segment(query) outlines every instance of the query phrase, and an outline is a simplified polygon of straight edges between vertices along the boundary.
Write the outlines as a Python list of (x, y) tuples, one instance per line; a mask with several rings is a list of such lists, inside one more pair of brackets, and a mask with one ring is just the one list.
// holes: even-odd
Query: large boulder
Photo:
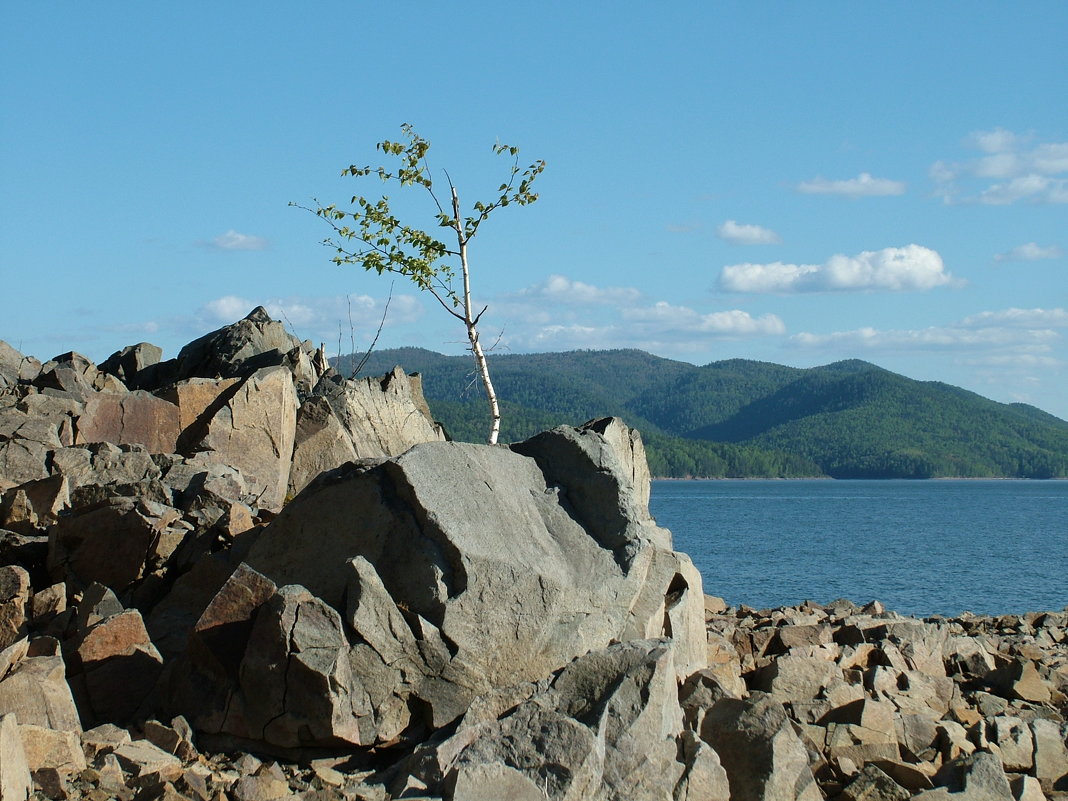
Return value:
[(314, 395), (306, 400), (299, 410), (292, 469), (290, 476), (290, 494), (296, 494), (320, 473), (354, 459), (397, 456), (418, 443), (445, 440), (444, 430), (432, 418), (423, 396), (418, 374), (410, 376), (398, 367), (383, 377), (346, 380), (336, 373), (325, 374), (314, 387)]
[(273, 320), (263, 307), (257, 307), (242, 320), (209, 333), (183, 347), (174, 361), (160, 364), (159, 379), (170, 382), (195, 377), (218, 378), (245, 377), (264, 367), (281, 365), (286, 355), (295, 348), (301, 348), (301, 342), (286, 331), (283, 323)]
[[(348, 466), (323, 476), (289, 504), (253, 545), (246, 560), (252, 572), (283, 588), (241, 615), (250, 621), (241, 651), (248, 654), (253, 629), (276, 631), (288, 613), (288, 607), (309, 609), (277, 647), (291, 664), (299, 641), (321, 643), (319, 676), (310, 683), (333, 689), (334, 700), (323, 704), (319, 722), (264, 728), (264, 741), (286, 747), (336, 743), (336, 738), (357, 738), (362, 745), (390, 742), (409, 727), (440, 728), (461, 716), (473, 698), (492, 689), (543, 678), (575, 658), (615, 642), (660, 637), (673, 638), (672, 668), (679, 679), (706, 665), (702, 579), (687, 557), (669, 550), (670, 534), (654, 525), (623, 459), (608, 458), (611, 447), (601, 430), (630, 435), (619, 422), (591, 425), (560, 438), (561, 448), (592, 454), (583, 473), (573, 452), (567, 484), (548, 481), (540, 461), (553, 462), (551, 443), (543, 443), (539, 461), (501, 447), (439, 442), (423, 443), (392, 459)], [(270, 703), (269, 681), (282, 682), (284, 673), (257, 672), (246, 663), (229, 679), (246, 721), (269, 719), (252, 707)], [(600, 498), (589, 486), (608, 471), (616, 471), (606, 491), (624, 490), (627, 506)], [(341, 702), (353, 711), (355, 729), (340, 735), (331, 723)], [(635, 517), (617, 517), (597, 527), (589, 512), (607, 504)], [(297, 637), (304, 620), (331, 620), (337, 615), (336, 631), (326, 624)], [(229, 733), (245, 738), (249, 729), (234, 726)]]
[(245, 378), (233, 391), (220, 396), (221, 403), (215, 408), (214, 413), (206, 422), (203, 436), (190, 446), (190, 450), (204, 454), (211, 460), (234, 466), (240, 470), (251, 491), (257, 495), (259, 507), (274, 510), (280, 509), (286, 499), (296, 426), (297, 397), (291, 373), (283, 367), (266, 367)]

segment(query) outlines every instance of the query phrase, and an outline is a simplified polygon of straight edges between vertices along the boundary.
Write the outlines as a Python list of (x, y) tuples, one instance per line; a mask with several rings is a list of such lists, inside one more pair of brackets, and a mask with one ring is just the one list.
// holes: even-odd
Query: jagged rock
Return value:
[(135, 740), (117, 746), (113, 753), (123, 770), (130, 775), (134, 786), (159, 786), (166, 782), (175, 782), (183, 776), (183, 767), (181, 761), (175, 756), (164, 751), (146, 740)]
[(244, 380), (206, 423), (206, 433), (192, 446), (194, 450), (207, 453), (210, 460), (234, 466), (240, 470), (261, 507), (272, 510), (280, 510), (286, 497), (295, 434), (297, 399), (291, 374), (282, 367), (268, 367), (254, 373)]
[(13, 387), (18, 383), (32, 381), (40, 371), (41, 363), (33, 357), (24, 355), (4, 341), (0, 339), (0, 389), (7, 387)]
[(781, 656), (766, 667), (754, 673), (750, 685), (754, 689), (762, 690), (772, 695), (780, 702), (805, 701), (817, 697), (822, 690), (842, 681), (842, 671), (833, 660), (833, 654), (825, 653), (820, 655), (806, 656), (798, 654), (788, 653)]
[(29, 765), (15, 714), (0, 714), (0, 797), (6, 801), (24, 801), (28, 796), (32, 786), (32, 782)]
[(397, 366), (392, 372), (377, 378), (344, 379), (336, 374), (325, 375), (315, 386), (314, 395), (325, 399), (333, 416), (350, 438), (354, 452), (358, 458), (372, 458), (398, 455), (413, 445), (423, 442), (444, 440), (443, 431), (433, 420), (422, 394), (421, 383), (417, 376), (410, 376)]
[(19, 724), (19, 730), (31, 774), (38, 783), (42, 783), (42, 774), (48, 776), (51, 772), (50, 783), (55, 783), (57, 778), (62, 781), (87, 768), (78, 733), (65, 730), (58, 730), (31, 724)]
[(14, 713), (21, 725), (35, 725), (62, 731), (81, 732), (81, 724), (71, 691), (66, 680), (66, 667), (58, 643), (54, 639), (42, 637), (33, 641), (21, 640), (0, 652), (0, 714)]
[(9, 530), (16, 531), (25, 534), (32, 534), (43, 530), (56, 521), (59, 515), (70, 503), (69, 492), (69, 483), (64, 475), (56, 475), (41, 479), (26, 482), (5, 492), (0, 497), (0, 524)]
[(178, 438), (181, 430), (179, 426), (179, 409), (174, 404), (143, 391), (135, 391), (125, 394), (96, 394), (86, 398), (84, 410), (78, 421), (75, 445), (99, 442), (106, 442), (116, 445), (142, 445), (151, 453), (171, 453), (176, 451)]
[(1027, 772), (1033, 767), (1034, 761), (1033, 755), (1034, 743), (1030, 728), (1025, 722), (1016, 717), (999, 716), (990, 721), (985, 728), (985, 738), (997, 749), (1006, 770), (1017, 772)]
[(25, 569), (17, 565), (0, 566), (0, 649), (7, 648), (25, 635), (28, 615), (30, 611), (31, 592), (30, 577)]
[(160, 472), (149, 453), (142, 447), (134, 445), (118, 446), (111, 443), (95, 443), (89, 445), (57, 449), (51, 452), (52, 472), (67, 479), (70, 493), (79, 486), (93, 485), (104, 486), (109, 485), (134, 484), (159, 478)]
[[(935, 778), (936, 784), (944, 786), (951, 793), (964, 793), (966, 798), (978, 801), (1015, 801), (1011, 789), (1000, 760), (990, 752), (978, 751), (971, 755), (953, 760), (942, 766)], [(927, 794), (922, 794), (918, 798), (922, 798)]]
[(907, 801), (911, 796), (908, 790), (902, 787), (884, 772), (874, 765), (868, 764), (858, 775), (843, 791), (840, 797), (843, 801)]
[(149, 343), (143, 342), (122, 349), (114, 353), (99, 365), (99, 369), (116, 377), (127, 387), (132, 390), (144, 389), (155, 384), (157, 370), (155, 369), (162, 357), (162, 349)]
[(194, 377), (220, 378), (247, 377), (261, 368), (282, 365), (285, 354), (301, 346), (301, 342), (286, 331), (282, 323), (271, 319), (264, 307), (257, 307), (242, 320), (209, 333), (184, 346), (173, 363), (164, 363), (161, 368), (166, 367), (166, 381), (175, 382)]
[(780, 703), (765, 696), (748, 699), (721, 698), (706, 714), (699, 734), (717, 753), (727, 773), (732, 801), (823, 801), (811, 769), (807, 751)]
[[(449, 797), (489, 798), (496, 780), (525, 796), (537, 789), (543, 799), (659, 799), (671, 797), (673, 788), (680, 783), (692, 797), (725, 798), (725, 778), (714, 753), (689, 740), (690, 748), (680, 748), (681, 718), (675, 696), (675, 672), (670, 644), (663, 641), (631, 641), (590, 653), (562, 669), (548, 687), (531, 686), (529, 697), (510, 709), (505, 702), (499, 713), (475, 706), (452, 737), (417, 754), (394, 783), (394, 792), (416, 780), (433, 793), (443, 786)], [(697, 797), (698, 787), (719, 792)], [(680, 750), (690, 759), (686, 764), (677, 760)]]
[(84, 711), (83, 718), (103, 722), (126, 722), (131, 720), (154, 688), (163, 666), (163, 659), (151, 642), (139, 611), (131, 608), (104, 618), (87, 629), (68, 645), (68, 651), (71, 655), (71, 671), (83, 675), (89, 709)]
[(1031, 729), (1034, 745), (1034, 765), (1033, 774), (1041, 783), (1043, 789), (1047, 792), (1068, 790), (1068, 724), (1060, 724), (1046, 719), (1036, 719), (1031, 722)]
[(49, 450), (47, 446), (39, 442), (17, 438), (0, 439), (0, 490), (6, 490), (34, 480), (46, 478), (48, 474), (47, 462)]
[(37, 376), (33, 379), (32, 384), (42, 390), (55, 390), (81, 403), (98, 392), (119, 393), (127, 393), (127, 388), (115, 377), (99, 370), (94, 363), (82, 355), (75, 352), (69, 352), (55, 357), (43, 365)]
[[(299, 584), (344, 616), (370, 650), (360, 657), (393, 677), (372, 671), (387, 697), (417, 698), (432, 710), (435, 728), (460, 714), (471, 698), (494, 687), (540, 678), (577, 656), (617, 640), (673, 635), (680, 678), (703, 666), (705, 655), (701, 579), (688, 559), (658, 545), (669, 537), (652, 523), (645, 509), (632, 524), (618, 517), (615, 551), (605, 548), (575, 521), (589, 513), (564, 505), (570, 486), (549, 489), (536, 462), (505, 449), (456, 443), (425, 443), (376, 466), (354, 466), (326, 476), (295, 499), (258, 539), (249, 553), (248, 564), (278, 584)], [(608, 459), (606, 445), (600, 465), (587, 463), (587, 475), (621, 467)], [(599, 433), (589, 428), (579, 435), (605, 442)], [(391, 665), (395, 654), (408, 654), (402, 665)], [(584, 488), (591, 509), (596, 506), (591, 490)], [(576, 470), (571, 480), (581, 484), (581, 473)], [(614, 477), (615, 487), (630, 478)], [(364, 603), (379, 611), (367, 614)]]
[(48, 568), (54, 580), (70, 580), (85, 586), (95, 581), (119, 591), (125, 590), (144, 575), (156, 569), (168, 559), (187, 534), (189, 529), (180, 526), (181, 512), (169, 506), (127, 497), (116, 497), (76, 514), (61, 518), (49, 531)]

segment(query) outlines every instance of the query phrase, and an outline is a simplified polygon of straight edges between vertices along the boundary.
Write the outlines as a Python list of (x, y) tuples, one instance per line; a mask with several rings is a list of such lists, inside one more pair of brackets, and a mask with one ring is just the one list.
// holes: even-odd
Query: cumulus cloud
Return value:
[(707, 351), (711, 342), (728, 339), (782, 335), (787, 331), (783, 321), (774, 314), (756, 315), (740, 310), (700, 311), (691, 307), (662, 301), (650, 303), (637, 289), (622, 287), (601, 287), (576, 281), (561, 275), (553, 275), (542, 282), (520, 291), (489, 301), (493, 321), (506, 325), (506, 345), (514, 349), (535, 350), (632, 347), (657, 352), (684, 353)]
[(1032, 138), (999, 128), (990, 131), (973, 132), (965, 140), (965, 146), (980, 152), (978, 157), (956, 162), (940, 160), (928, 170), (938, 194), (946, 204), (975, 203), (987, 205), (1009, 205), (1021, 201), (1039, 204), (1053, 204), (1068, 203), (1068, 149), (1068, 142), (1032, 144)]
[(779, 293), (880, 290), (901, 291), (921, 291), (955, 283), (955, 279), (945, 269), (941, 256), (934, 250), (914, 244), (903, 247), (863, 252), (855, 256), (835, 255), (822, 265), (802, 265), (777, 262), (763, 264), (743, 263), (723, 267), (719, 279), (719, 288), (729, 292), (760, 293)]
[(820, 177), (798, 184), (796, 190), (805, 194), (822, 194), (839, 195), (853, 198), (879, 196), (893, 196), (905, 194), (906, 184), (900, 181), (873, 177), (870, 173), (862, 172), (855, 178), (840, 180), (830, 180)]
[(224, 233), (215, 237), (207, 243), (200, 243), (212, 248), (222, 250), (257, 251), (267, 250), (268, 246), (268, 239), (258, 236), (240, 233), (231, 229)]
[(605, 304), (616, 305), (634, 303), (640, 298), (641, 294), (637, 289), (621, 287), (601, 288), (578, 281), (574, 281), (564, 276), (555, 274), (550, 276), (544, 281), (521, 290), (512, 297), (527, 300), (543, 300), (555, 303), (576, 304)]
[(774, 231), (755, 224), (740, 224), (733, 220), (727, 220), (718, 227), (716, 233), (718, 237), (733, 244), (748, 245), (777, 244), (781, 242), (780, 236)]
[(1033, 241), (1013, 248), (1006, 252), (994, 255), (995, 261), (1032, 261), (1058, 258), (1063, 255), (1063, 249), (1057, 246), (1040, 246)]
[(721, 311), (702, 314), (688, 307), (674, 305), (661, 301), (649, 306), (623, 309), (622, 316), (624, 320), (642, 323), (656, 323), (663, 332), (669, 330), (688, 334), (703, 333), (725, 336), (783, 334), (786, 330), (784, 323), (777, 315), (770, 314), (754, 317), (742, 310)]

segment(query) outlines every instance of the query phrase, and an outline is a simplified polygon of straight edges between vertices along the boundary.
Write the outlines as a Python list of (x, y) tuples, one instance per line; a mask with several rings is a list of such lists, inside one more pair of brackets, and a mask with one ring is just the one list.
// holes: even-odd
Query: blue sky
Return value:
[[(475, 295), (488, 309), (482, 337), (511, 352), (634, 347), (694, 363), (747, 358), (805, 367), (858, 357), (917, 379), (947, 381), (1004, 402), (1022, 400), (1068, 419), (1068, 47), (1068, 3), (556, 3), (102, 3), (4, 4), (0, 17), (0, 264), (5, 298), (0, 338), (42, 359), (73, 349), (98, 361), (127, 344), (150, 340), (172, 357), (181, 345), (264, 304), (302, 337), (344, 352), (369, 345), (390, 289), (389, 279), (330, 264), (324, 223), (288, 203), (344, 203), (354, 194), (380, 194), (383, 184), (339, 176), (348, 164), (378, 163), (374, 145), (409, 122), (432, 143), (430, 166), (448, 169), (466, 205), (490, 198), (510, 164), (490, 151), (496, 140), (522, 147), (521, 160), (545, 159), (536, 205), (503, 209), (480, 230), (471, 251)], [(431, 299), (398, 280), (378, 347), (413, 345), (459, 354), (465, 336)], [(390, 193), (412, 222), (433, 227), (422, 199)]]

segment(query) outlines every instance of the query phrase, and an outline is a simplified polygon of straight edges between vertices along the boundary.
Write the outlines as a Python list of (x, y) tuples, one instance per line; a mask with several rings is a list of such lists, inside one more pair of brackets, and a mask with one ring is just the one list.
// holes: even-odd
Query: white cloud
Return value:
[(259, 236), (243, 234), (231, 229), (225, 233), (215, 237), (206, 244), (210, 247), (222, 250), (262, 251), (268, 249), (268, 239)]
[(1068, 311), (1062, 308), (1048, 309), (1036, 308), (1032, 309), (1010, 308), (1004, 310), (982, 312), (965, 318), (960, 324), (969, 327), (981, 327), (993, 325), (1034, 328), (1047, 327), (1068, 327)]
[(887, 248), (877, 251), (865, 251), (855, 256), (835, 255), (822, 265), (801, 265), (776, 262), (765, 264), (743, 263), (723, 267), (719, 279), (720, 289), (731, 292), (760, 293), (780, 293), (836, 291), (889, 290), (893, 291), (924, 290), (955, 283), (955, 279), (945, 269), (941, 256), (934, 250), (914, 244), (900, 248)]
[(1017, 246), (1006, 252), (994, 255), (995, 261), (1032, 261), (1058, 258), (1063, 255), (1063, 250), (1058, 246), (1040, 246), (1033, 241), (1025, 244)]
[(657, 324), (661, 334), (670, 331), (692, 334), (700, 333), (724, 336), (784, 334), (786, 330), (784, 323), (777, 315), (769, 314), (754, 318), (747, 312), (740, 310), (723, 311), (701, 314), (689, 307), (677, 306), (662, 301), (650, 306), (622, 310), (622, 319), (632, 322)]
[(755, 224), (740, 224), (733, 220), (727, 220), (717, 228), (717, 236), (722, 239), (733, 244), (749, 245), (776, 244), (781, 242), (780, 236), (774, 231)]
[(620, 305), (634, 303), (640, 298), (641, 294), (637, 289), (620, 287), (601, 288), (555, 274), (550, 276), (544, 282), (528, 287), (509, 297), (526, 300), (543, 300), (555, 303), (576, 304), (601, 304)]
[(1055, 331), (1000, 327), (970, 328), (955, 326), (915, 329), (881, 330), (870, 327), (826, 334), (800, 333), (790, 338), (792, 344), (807, 348), (858, 348), (868, 350), (946, 350), (1002, 348), (1023, 348), (1027, 350), (1045, 351), (1060, 337)]
[(1019, 135), (1001, 128), (990, 131), (976, 131), (965, 139), (965, 145), (981, 152), (983, 156), (958, 162), (937, 161), (928, 172), (936, 186), (936, 192), (947, 204), (962, 203), (975, 203), (987, 205), (1008, 205), (1022, 201), (1039, 204), (1053, 204), (1068, 203), (1068, 179), (1060, 176), (1068, 172), (1068, 142), (1031, 144), (1031, 137)]
[(900, 181), (873, 177), (870, 173), (865, 172), (860, 174), (855, 178), (844, 180), (830, 180), (820, 177), (798, 184), (796, 188), (799, 192), (807, 194), (826, 194), (839, 195), (853, 198), (877, 196), (893, 196), (905, 194), (906, 184)]
[(254, 309), (259, 304), (237, 296), (229, 295), (209, 301), (203, 306), (202, 311), (209, 320), (223, 324), (229, 324), (241, 319)]

